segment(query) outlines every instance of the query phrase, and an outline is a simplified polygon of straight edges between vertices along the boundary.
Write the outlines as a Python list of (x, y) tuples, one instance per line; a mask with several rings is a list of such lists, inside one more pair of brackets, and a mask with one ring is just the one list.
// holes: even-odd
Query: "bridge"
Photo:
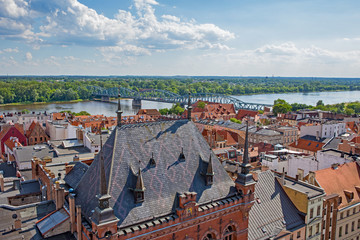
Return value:
[[(133, 103), (137, 104), (141, 104), (141, 100), (153, 101), (171, 103), (179, 103), (183, 106), (188, 103), (188, 94), (184, 95), (179, 95), (165, 90), (149, 89), (138, 91), (122, 87), (118, 88), (108, 88), (108, 89), (99, 87), (90, 87), (92, 92), (93, 96), (97, 97), (101, 97), (105, 101), (109, 101), (110, 98), (114, 98), (118, 97), (119, 92), (121, 97), (126, 98), (130, 98), (134, 99)], [(190, 97), (191, 101), (191, 105), (197, 101), (204, 101), (220, 103), (225, 104), (234, 104), (235, 110), (244, 109), (257, 111), (262, 110), (266, 107), (272, 107), (272, 105), (266, 104), (252, 103), (244, 102), (236, 98), (229, 96), (220, 94), (204, 93), (192, 93)]]

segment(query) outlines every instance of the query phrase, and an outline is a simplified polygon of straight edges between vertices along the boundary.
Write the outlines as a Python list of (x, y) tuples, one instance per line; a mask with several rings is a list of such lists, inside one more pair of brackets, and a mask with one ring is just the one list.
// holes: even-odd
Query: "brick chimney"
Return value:
[(77, 236), (77, 240), (82, 240), (82, 222), (81, 218), (82, 220), (81, 213), (81, 205), (77, 205), (76, 208), (76, 222)]
[(301, 179), (303, 182), (304, 176), (304, 170), (300, 168), (298, 168), (297, 173), (299, 174), (296, 174), (300, 177), (298, 177), (300, 181)]
[(70, 221), (71, 233), (74, 233), (76, 230), (76, 225), (75, 216), (76, 218), (75, 209), (75, 198), (74, 194), (70, 194), (69, 197), (69, 207), (70, 217)]
[(309, 171), (308, 180), (309, 184), (315, 185), (315, 179), (316, 173), (312, 171)]
[(56, 181), (55, 198), (56, 196), (56, 209), (58, 210), (62, 208), (64, 204), (65, 198), (65, 191), (64, 189), (60, 187), (59, 181)]
[(0, 174), (0, 188), (1, 192), (4, 192), (4, 179), (3, 174)]

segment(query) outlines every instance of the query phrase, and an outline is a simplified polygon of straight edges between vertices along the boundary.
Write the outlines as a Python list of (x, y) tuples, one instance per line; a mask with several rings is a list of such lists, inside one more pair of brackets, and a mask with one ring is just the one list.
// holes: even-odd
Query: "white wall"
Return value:
[(309, 171), (314, 171), (318, 170), (318, 162), (316, 161), (314, 156), (304, 156), (292, 155), (288, 155), (288, 175), (295, 178), (296, 177), (298, 168), (300, 168), (304, 170), (304, 176), (308, 175)]
[(331, 165), (335, 163), (342, 164), (349, 162), (351, 162), (351, 160), (348, 160), (344, 158), (341, 158), (341, 156), (336, 156), (329, 154), (325, 151), (324, 152), (320, 151), (318, 151), (317, 154), (317, 158), (319, 162), (319, 170), (331, 167)]

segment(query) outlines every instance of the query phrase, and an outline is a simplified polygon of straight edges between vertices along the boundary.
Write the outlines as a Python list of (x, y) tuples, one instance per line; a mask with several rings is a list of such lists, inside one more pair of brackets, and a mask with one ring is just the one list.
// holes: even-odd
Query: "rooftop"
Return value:
[[(156, 217), (171, 215), (177, 206), (177, 195), (187, 192), (197, 192), (197, 204), (206, 204), (213, 201), (233, 196), (236, 192), (235, 185), (217, 159), (216, 155), (210, 151), (209, 146), (193, 122), (186, 120), (178, 120), (176, 121), (168, 121), (127, 125), (115, 129), (105, 144), (102, 150), (104, 158), (105, 174), (110, 198), (110, 205), (114, 210), (115, 216), (120, 220), (118, 226), (122, 228), (150, 220)], [(94, 161), (84, 175), (75, 190), (76, 196), (76, 204), (81, 204), (84, 217), (88, 220), (98, 203), (95, 196), (100, 192), (99, 156)], [(140, 203), (135, 203), (132, 189), (136, 184), (139, 168), (140, 168), (145, 187), (144, 202)], [(212, 158), (214, 175), (212, 185), (207, 187), (203, 174), (207, 168), (210, 154)], [(149, 164), (152, 153), (156, 166)], [(183, 151), (185, 159), (180, 156)]]
[(277, 180), (273, 172), (269, 171), (258, 173), (258, 181), (256, 185), (255, 196), (255, 202), (249, 213), (249, 219), (248, 238), (249, 240), (262, 239), (268, 239), (277, 236), (281, 231), (285, 230), (289, 231), (305, 226), (304, 221), (300, 216), (298, 211), (286, 194)]

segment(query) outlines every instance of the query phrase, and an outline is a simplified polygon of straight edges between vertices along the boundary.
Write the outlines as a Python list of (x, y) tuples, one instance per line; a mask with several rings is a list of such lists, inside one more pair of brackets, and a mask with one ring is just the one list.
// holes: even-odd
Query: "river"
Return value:
[[(302, 103), (315, 106), (318, 100), (322, 100), (326, 104), (332, 104), (344, 102), (360, 101), (360, 91), (343, 91), (341, 92), (322, 92), (300, 93), (289, 93), (267, 94), (232, 96), (246, 102), (257, 103), (272, 104), (278, 98), (283, 99), (290, 103)], [(116, 116), (115, 112), (117, 108), (117, 105), (113, 103), (107, 103), (95, 101), (82, 101), (84, 102), (64, 103), (56, 103), (21, 105), (12, 105), (0, 107), (0, 112), (11, 112), (20, 111), (24, 109), (27, 109), (32, 112), (46, 111), (49, 112), (57, 112), (65, 110), (69, 110), (73, 112), (87, 111), (91, 114), (103, 114), (106, 116)], [(121, 102), (121, 107), (124, 113), (123, 115), (131, 115), (136, 114), (140, 107), (132, 107), (132, 100), (128, 99), (123, 99)], [(148, 109), (153, 109), (170, 108), (173, 104), (148, 101), (142, 101), (142, 105), (141, 108)]]

